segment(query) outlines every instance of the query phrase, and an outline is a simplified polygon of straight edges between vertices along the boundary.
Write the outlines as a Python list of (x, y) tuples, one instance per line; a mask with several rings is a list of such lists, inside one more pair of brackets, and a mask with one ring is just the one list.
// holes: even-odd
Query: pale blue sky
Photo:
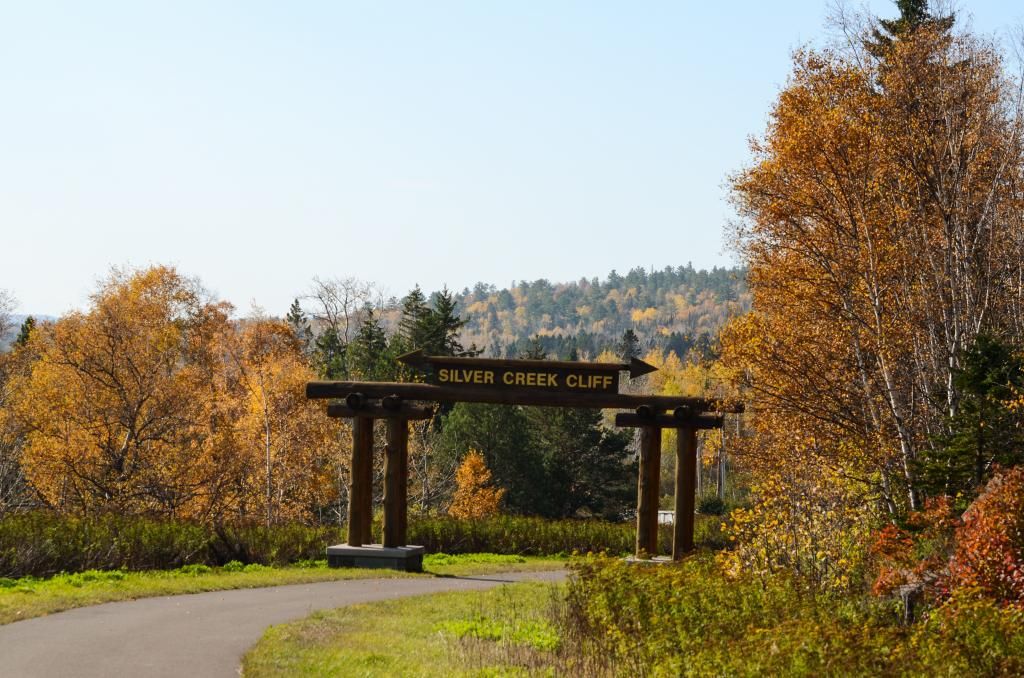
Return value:
[[(786, 78), (792, 48), (824, 37), (825, 0), (785, 2), (268, 2), (0, 1), (0, 285), (18, 296), (21, 312), (56, 314), (84, 305), (88, 292), (111, 265), (174, 264), (246, 313), (253, 301), (278, 314), (315, 276), (352, 276), (378, 282), (398, 296), (418, 282), (427, 290), (544, 277), (558, 281), (605, 275), (613, 268), (729, 265), (721, 230), (730, 214), (722, 184), (747, 158), (747, 137), (762, 131), (771, 101)], [(995, 33), (1012, 27), (1024, 14), (1018, 3), (989, 1), (962, 3), (979, 31)], [(890, 1), (872, 0), (873, 11), (893, 15)]]

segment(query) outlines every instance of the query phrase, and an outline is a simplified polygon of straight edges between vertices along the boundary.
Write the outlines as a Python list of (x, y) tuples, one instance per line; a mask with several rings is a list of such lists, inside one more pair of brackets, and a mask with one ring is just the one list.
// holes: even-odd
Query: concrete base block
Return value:
[(426, 547), (410, 545), (391, 548), (376, 544), (355, 547), (344, 544), (327, 547), (327, 558), (329, 567), (352, 567), (393, 569), (411, 572), (422, 572), (422, 562)]

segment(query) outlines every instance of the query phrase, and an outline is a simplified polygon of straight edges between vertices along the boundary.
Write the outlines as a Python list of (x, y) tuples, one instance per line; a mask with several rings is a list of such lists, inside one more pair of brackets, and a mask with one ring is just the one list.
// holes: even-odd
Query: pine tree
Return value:
[(925, 486), (933, 493), (954, 496), (961, 493), (969, 497), (986, 482), (995, 465), (1009, 467), (1024, 463), (1024, 431), (1020, 431), (1019, 418), (1012, 405), (1024, 384), (1024, 359), (1009, 346), (983, 334), (963, 357), (962, 366), (954, 375), (954, 386), (961, 394), (958, 411), (949, 421), (949, 432), (939, 436), (937, 453), (918, 461)]
[(470, 346), (467, 351), (459, 340), (459, 334), (466, 323), (456, 311), (456, 301), (449, 289), (445, 288), (434, 297), (434, 306), (432, 314), (432, 322), (433, 338), (437, 343), (440, 355), (477, 355), (480, 351), (476, 350), (476, 346)]
[(625, 330), (617, 351), (624, 361), (628, 362), (633, 358), (639, 358), (641, 354), (640, 340), (632, 328)]
[(951, 14), (944, 17), (936, 17), (928, 11), (928, 0), (896, 0), (896, 4), (901, 14), (898, 18), (890, 20), (883, 19), (879, 20), (879, 28), (873, 29), (871, 39), (867, 41), (866, 46), (870, 53), (877, 57), (882, 58), (895, 42), (909, 35), (921, 27), (930, 27), (942, 32), (948, 32), (952, 27), (955, 21), (955, 15)]
[(630, 506), (634, 498), (635, 468), (627, 449), (630, 438), (628, 433), (605, 429), (599, 410), (575, 408), (534, 408), (526, 408), (532, 434), (546, 470), (548, 493), (547, 516), (555, 518), (566, 517), (599, 516), (608, 519), (618, 519)]
[(416, 285), (401, 301), (402, 310), (398, 326), (398, 336), (406, 349), (411, 350), (425, 348), (421, 345), (424, 340), (424, 320), (430, 315), (430, 309), (420, 287)]
[(387, 381), (394, 377), (394, 364), (390, 353), (386, 334), (374, 312), (372, 306), (366, 305), (363, 310), (363, 318), (356, 335), (348, 348), (348, 365), (350, 373), (356, 378), (374, 381)]
[(346, 352), (347, 347), (334, 327), (328, 327), (315, 339), (313, 349), (313, 363), (321, 377), (325, 379), (342, 379), (347, 376)]
[(539, 335), (536, 335), (530, 339), (522, 356), (524, 359), (539, 360), (545, 360), (549, 357), (544, 347)]
[(21, 325), (19, 332), (15, 340), (15, 344), (18, 346), (24, 346), (28, 343), (31, 333), (35, 326), (36, 322), (33, 316), (28, 316)]
[(313, 335), (309, 322), (302, 308), (298, 299), (296, 297), (290, 307), (285, 319), (292, 328), (296, 336), (301, 343), (304, 352), (308, 351), (312, 341)]

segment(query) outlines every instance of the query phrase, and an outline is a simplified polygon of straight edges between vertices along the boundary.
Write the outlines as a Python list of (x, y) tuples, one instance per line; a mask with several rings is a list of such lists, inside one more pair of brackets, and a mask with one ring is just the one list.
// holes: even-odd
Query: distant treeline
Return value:
[[(541, 350), (550, 358), (593, 357), (606, 350), (617, 351), (627, 330), (633, 330), (639, 338), (641, 350), (656, 348), (685, 357), (694, 350), (705, 356), (716, 346), (718, 331), (730, 317), (744, 313), (751, 307), (744, 268), (715, 268), (699, 271), (690, 264), (658, 270), (632, 269), (624, 276), (613, 270), (604, 280), (593, 278), (558, 284), (545, 279), (518, 282), (505, 289), (481, 282), (452, 295), (466, 324), (461, 330), (461, 343), (466, 346), (474, 345), (492, 357), (514, 357)], [(384, 314), (389, 320), (401, 310), (397, 302), (388, 304)]]

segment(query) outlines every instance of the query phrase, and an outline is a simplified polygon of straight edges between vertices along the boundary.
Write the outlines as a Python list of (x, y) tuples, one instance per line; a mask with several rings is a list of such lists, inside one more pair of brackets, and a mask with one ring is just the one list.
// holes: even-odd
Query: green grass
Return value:
[(563, 567), (565, 560), (554, 558), (499, 556), (492, 554), (469, 554), (457, 556), (436, 554), (425, 557), (425, 573), (421, 575), (378, 569), (327, 568), (326, 561), (308, 561), (289, 567), (272, 567), (255, 564), (243, 565), (236, 561), (214, 568), (203, 565), (188, 565), (178, 569), (138, 572), (118, 570), (92, 570), (71, 574), (61, 574), (48, 578), (25, 577), (18, 579), (0, 578), (0, 624), (95, 604), (156, 596), (363, 578), (433, 576), (463, 576), (498, 572), (551, 570)]
[(581, 559), (571, 564), (576, 576), (564, 584), (516, 584), (481, 592), (453, 592), (348, 607), (317, 613), (303, 620), (270, 628), (242, 661), (247, 678), (275, 676), (503, 676), (521, 675), (788, 676), (1024, 676), (1024, 609), (977, 597), (977, 592), (960, 592), (910, 626), (901, 624), (893, 603), (852, 593), (842, 596), (816, 596), (790, 577), (729, 579), (718, 572), (711, 557), (700, 555), (677, 565), (639, 567), (614, 559)]
[(300, 621), (272, 627), (242, 661), (246, 678), (272, 676), (507, 676), (534, 670), (547, 673), (552, 667), (560, 639), (547, 614), (561, 587), (552, 584), (526, 583), (503, 586), (481, 592), (452, 592), (351, 606), (316, 613)]

